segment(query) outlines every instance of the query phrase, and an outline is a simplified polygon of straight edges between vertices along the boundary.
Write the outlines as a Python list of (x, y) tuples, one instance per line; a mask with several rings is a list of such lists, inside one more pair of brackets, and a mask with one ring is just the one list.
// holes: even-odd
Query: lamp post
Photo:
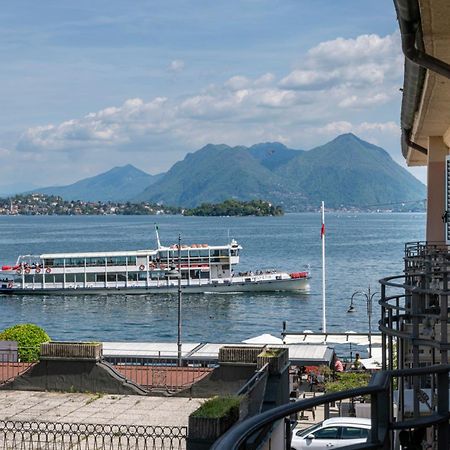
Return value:
[(177, 297), (177, 365), (180, 366), (182, 365), (182, 319), (181, 312), (182, 302), (181, 279), (181, 236), (179, 233), (178, 242), (178, 264), (177, 269), (173, 264), (170, 269), (167, 273), (168, 278), (177, 278), (178, 282)]
[(367, 311), (368, 319), (368, 327), (369, 331), (368, 335), (369, 343), (369, 357), (372, 358), (372, 344), (371, 323), (373, 299), (378, 292), (371, 292), (370, 284), (369, 286), (367, 292), (363, 291), (356, 291), (352, 294), (350, 304), (347, 313), (351, 313), (356, 311), (356, 310), (353, 304), (354, 298), (355, 296), (360, 295), (364, 296), (366, 300)]
[(181, 315), (181, 303), (182, 299), (181, 288), (181, 236), (179, 233), (178, 240), (178, 275), (177, 310), (177, 320), (178, 324), (177, 337), (177, 348), (178, 366), (181, 366), (182, 360), (182, 351), (181, 334), (182, 330)]

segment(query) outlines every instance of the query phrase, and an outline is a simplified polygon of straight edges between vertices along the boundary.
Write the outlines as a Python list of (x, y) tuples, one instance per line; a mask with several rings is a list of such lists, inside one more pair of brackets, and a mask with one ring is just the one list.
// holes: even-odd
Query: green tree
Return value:
[(47, 333), (40, 327), (34, 324), (19, 324), (6, 329), (0, 333), (0, 340), (15, 341), (18, 343), (18, 352), (20, 360), (24, 362), (31, 362), (39, 360), (40, 350), (40, 344), (51, 340)]

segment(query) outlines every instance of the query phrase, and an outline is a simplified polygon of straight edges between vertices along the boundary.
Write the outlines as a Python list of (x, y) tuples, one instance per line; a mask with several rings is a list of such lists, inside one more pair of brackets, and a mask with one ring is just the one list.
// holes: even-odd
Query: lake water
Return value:
[[(183, 340), (193, 342), (236, 342), (261, 333), (280, 334), (284, 320), (291, 331), (320, 330), (322, 313), (320, 213), (288, 214), (282, 217), (236, 217), (124, 216), (24, 217), (0, 216), (0, 264), (14, 263), (19, 254), (116, 250), (147, 248), (155, 248), (153, 223), (158, 222), (162, 244), (174, 244), (180, 232), (184, 243), (225, 244), (229, 236), (236, 239), (243, 247), (239, 270), (270, 268), (300, 271), (309, 263), (312, 276), (310, 294), (281, 293), (265, 294), (183, 295)], [(327, 327), (329, 332), (350, 330), (367, 332), (366, 304), (362, 296), (357, 296), (357, 312), (350, 315), (346, 313), (352, 292), (365, 289), (379, 290), (378, 280), (383, 277), (401, 273), (404, 242), (424, 240), (425, 214), (355, 214), (331, 213), (326, 216), (327, 269)], [(35, 323), (43, 327), (53, 339), (68, 340), (123, 341), (175, 341), (177, 332), (177, 295), (107, 296), (56, 296), (0, 296), (0, 330), (17, 323)], [(379, 317), (379, 309), (377, 303), (374, 307), (374, 331)]]

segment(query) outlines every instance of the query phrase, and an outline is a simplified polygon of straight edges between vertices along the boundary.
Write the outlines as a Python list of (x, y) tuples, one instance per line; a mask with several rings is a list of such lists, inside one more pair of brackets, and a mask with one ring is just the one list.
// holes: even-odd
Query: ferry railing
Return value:
[[(263, 431), (259, 438), (259, 442), (267, 441), (267, 430), (272, 428), (278, 422), (288, 419), (293, 415), (318, 406), (325, 405), (351, 398), (363, 396), (370, 396), (371, 413), (371, 429), (367, 442), (345, 447), (353, 450), (360, 449), (387, 449), (394, 448), (394, 443), (399, 437), (399, 433), (403, 431), (434, 426), (436, 431), (437, 450), (448, 450), (448, 422), (450, 418), (450, 413), (448, 407), (448, 379), (450, 371), (450, 365), (440, 365), (424, 368), (396, 370), (379, 372), (374, 374), (368, 386), (324, 395), (287, 404), (274, 408), (252, 417), (234, 426), (214, 443), (211, 450), (244, 450), (248, 441), (254, 442), (257, 435)], [(399, 420), (395, 419), (393, 388), (399, 378), (419, 377), (426, 375), (433, 375), (436, 379), (433, 393), (437, 401), (425, 415)], [(285, 447), (289, 448), (290, 436), (287, 437)]]
[(187, 426), (179, 426), (117, 425), (86, 423), (65, 423), (30, 421), (22, 421), (0, 420), (0, 450), (19, 450), (28, 449), (51, 450), (108, 450), (112, 449), (133, 450), (139, 449), (182, 450), (186, 449)]

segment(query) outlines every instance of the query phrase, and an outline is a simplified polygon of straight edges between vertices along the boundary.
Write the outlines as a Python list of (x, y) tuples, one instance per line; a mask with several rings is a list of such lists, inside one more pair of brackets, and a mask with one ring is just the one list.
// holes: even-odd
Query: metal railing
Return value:
[(105, 449), (140, 450), (182, 450), (186, 448), (187, 426), (157, 426), (135, 425), (118, 425), (46, 422), (30, 421), (10, 421), (0, 420), (0, 450), (101, 450)]
[(115, 369), (128, 379), (138, 384), (142, 387), (150, 392), (156, 390), (178, 391), (189, 387), (202, 379), (211, 373), (213, 369), (209, 367), (205, 367), (198, 363), (191, 362), (186, 363), (182, 366), (178, 366), (173, 361), (161, 360), (153, 360), (150, 362), (144, 362), (140, 359), (130, 358), (115, 358), (113, 365)]
[[(387, 371), (376, 373), (367, 387), (360, 388), (329, 394), (276, 407), (237, 424), (226, 433), (212, 446), (211, 450), (236, 450), (245, 449), (246, 442), (261, 430), (274, 424), (281, 419), (288, 418), (292, 415), (321, 405), (325, 405), (346, 399), (363, 396), (370, 396), (372, 425), (368, 441), (362, 444), (352, 445), (351, 449), (380, 449), (393, 448), (395, 431), (431, 426), (436, 427), (436, 440), (438, 450), (448, 450), (448, 423), (450, 416), (448, 405), (448, 379), (450, 371), (450, 364), (422, 368)], [(399, 378), (421, 376), (431, 374), (436, 377), (434, 392), (437, 401), (426, 415), (399, 421), (395, 421), (393, 404), (394, 400), (393, 392), (394, 380)]]

